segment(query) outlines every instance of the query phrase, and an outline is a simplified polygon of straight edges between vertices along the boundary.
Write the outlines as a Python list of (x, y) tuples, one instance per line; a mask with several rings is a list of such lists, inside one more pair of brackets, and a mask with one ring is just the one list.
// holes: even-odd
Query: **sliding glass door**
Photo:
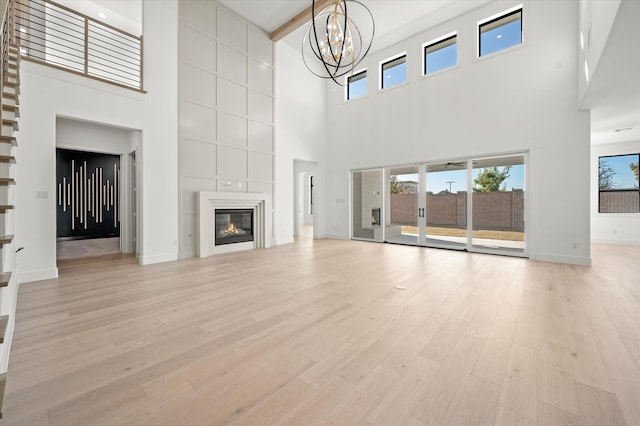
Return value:
[(419, 166), (405, 166), (385, 169), (387, 187), (385, 192), (386, 196), (385, 211), (385, 241), (395, 243), (416, 245), (420, 243), (420, 219), (423, 211), (419, 207), (424, 203), (419, 179)]
[(352, 238), (383, 242), (382, 230), (383, 210), (383, 169), (370, 169), (372, 170), (352, 171)]
[(525, 203), (525, 180), (526, 154), (472, 158), (358, 171), (352, 172), (352, 238), (481, 252), (526, 256)]
[(517, 155), (480, 159), (474, 160), (472, 172), (474, 189), (472, 199), (473, 216), (472, 221), (472, 247), (475, 251), (500, 252), (524, 253), (525, 249), (525, 155)]
[(467, 219), (467, 189), (468, 161), (456, 161), (427, 164), (425, 177), (426, 185), (426, 245), (438, 247), (465, 249), (468, 244)]

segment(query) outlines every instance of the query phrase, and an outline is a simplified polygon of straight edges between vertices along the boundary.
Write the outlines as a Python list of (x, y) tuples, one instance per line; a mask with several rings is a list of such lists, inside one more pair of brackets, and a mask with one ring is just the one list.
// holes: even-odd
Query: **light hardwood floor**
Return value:
[(536, 262), (523, 259), (352, 241), (306, 240), (287, 246), (141, 267), (132, 258), (120, 255), (61, 263), (59, 279), (21, 285), (2, 425), (212, 425), (229, 423), (243, 425), (424, 425), (516, 425), (611, 425), (640, 424), (640, 247), (593, 246), (593, 267)]

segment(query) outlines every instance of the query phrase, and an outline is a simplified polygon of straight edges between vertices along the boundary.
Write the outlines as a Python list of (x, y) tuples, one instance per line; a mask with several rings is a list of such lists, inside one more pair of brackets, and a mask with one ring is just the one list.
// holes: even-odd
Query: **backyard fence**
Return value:
[[(485, 192), (474, 192), (472, 197), (473, 201), (473, 229), (481, 229), (524, 232), (524, 191), (515, 189), (511, 191)], [(427, 194), (427, 205), (426, 212), (427, 226), (440, 227), (447, 227), (465, 229), (467, 225), (467, 191), (459, 191), (455, 193)], [(391, 194), (390, 223), (404, 225), (416, 225), (418, 218), (418, 194), (413, 193), (409, 194)]]

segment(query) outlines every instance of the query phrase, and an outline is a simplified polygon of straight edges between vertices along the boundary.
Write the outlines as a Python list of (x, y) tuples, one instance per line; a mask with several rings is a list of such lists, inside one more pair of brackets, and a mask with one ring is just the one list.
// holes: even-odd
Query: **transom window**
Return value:
[(406, 59), (406, 52), (401, 55), (381, 63), (381, 76), (380, 89), (386, 89), (402, 83), (406, 82), (407, 78)]
[(434, 73), (441, 70), (455, 66), (457, 63), (457, 34), (454, 33), (424, 45), (424, 68), (423, 72), (425, 75)]
[(347, 77), (347, 92), (346, 96), (347, 100), (355, 99), (359, 97), (363, 96), (367, 94), (367, 70), (364, 70)]
[(599, 213), (640, 213), (639, 167), (640, 159), (640, 154), (630, 154), (628, 155), (607, 156), (599, 157), (598, 172), (599, 204)]
[(478, 27), (479, 31), (479, 56), (482, 57), (508, 48), (522, 43), (522, 7), (490, 19), (484, 22), (479, 23)]

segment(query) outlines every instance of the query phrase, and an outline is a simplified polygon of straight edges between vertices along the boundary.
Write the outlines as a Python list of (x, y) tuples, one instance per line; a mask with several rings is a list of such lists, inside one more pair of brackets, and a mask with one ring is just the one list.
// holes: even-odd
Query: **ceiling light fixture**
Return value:
[[(312, 0), (312, 18), (303, 38), (302, 49), (303, 60), (307, 68), (315, 75), (319, 77), (332, 80), (339, 85), (344, 85), (338, 78), (353, 72), (358, 64), (364, 59), (371, 47), (375, 30), (375, 23), (371, 12), (362, 2), (355, 0), (337, 0), (317, 13), (315, 6), (316, 1)], [(354, 23), (354, 16), (358, 20), (359, 24)], [(318, 60), (312, 62), (313, 58)]]

